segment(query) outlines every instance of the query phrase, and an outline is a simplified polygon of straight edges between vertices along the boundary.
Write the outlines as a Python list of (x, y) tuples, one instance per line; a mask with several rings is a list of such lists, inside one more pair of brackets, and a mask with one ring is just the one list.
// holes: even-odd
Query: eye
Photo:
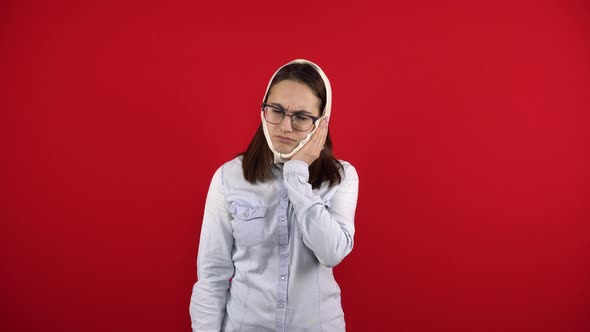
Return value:
[(267, 109), (268, 110), (275, 114), (282, 114), (285, 112), (281, 110), (273, 107), (268, 106)]
[(310, 118), (304, 115), (299, 115), (295, 114), (297, 115), (293, 115), (293, 119), (296, 121), (306, 121), (311, 120)]

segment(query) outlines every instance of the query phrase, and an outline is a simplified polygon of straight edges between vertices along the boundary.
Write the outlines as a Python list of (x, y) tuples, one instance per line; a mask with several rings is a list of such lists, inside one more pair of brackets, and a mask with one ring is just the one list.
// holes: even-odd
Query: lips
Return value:
[(276, 139), (281, 142), (285, 143), (289, 143), (294, 142), (294, 140), (284, 136), (276, 135), (278, 136), (275, 136)]

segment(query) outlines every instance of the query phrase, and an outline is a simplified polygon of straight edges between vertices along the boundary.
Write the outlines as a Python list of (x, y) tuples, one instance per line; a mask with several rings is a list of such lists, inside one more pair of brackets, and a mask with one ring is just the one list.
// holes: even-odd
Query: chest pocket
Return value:
[(230, 212), (233, 218), (231, 222), (233, 230), (233, 234), (235, 239), (238, 244), (249, 247), (258, 245), (265, 241), (265, 216), (267, 207), (263, 206), (254, 206), (242, 203), (232, 202), (230, 205)]

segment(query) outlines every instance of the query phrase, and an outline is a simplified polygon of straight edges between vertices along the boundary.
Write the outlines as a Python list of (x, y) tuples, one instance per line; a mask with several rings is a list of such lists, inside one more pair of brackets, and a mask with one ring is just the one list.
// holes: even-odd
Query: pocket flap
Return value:
[(232, 201), (230, 210), (231, 214), (236, 218), (243, 220), (248, 220), (257, 218), (261, 218), (265, 216), (267, 208), (264, 206), (251, 206), (239, 203), (233, 202)]

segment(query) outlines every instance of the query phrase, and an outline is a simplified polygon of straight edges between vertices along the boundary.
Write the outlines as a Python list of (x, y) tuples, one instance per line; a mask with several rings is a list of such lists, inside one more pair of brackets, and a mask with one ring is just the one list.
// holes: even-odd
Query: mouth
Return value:
[(284, 136), (276, 135), (275, 138), (279, 141), (285, 143), (291, 143), (295, 141), (295, 140), (289, 138)]

